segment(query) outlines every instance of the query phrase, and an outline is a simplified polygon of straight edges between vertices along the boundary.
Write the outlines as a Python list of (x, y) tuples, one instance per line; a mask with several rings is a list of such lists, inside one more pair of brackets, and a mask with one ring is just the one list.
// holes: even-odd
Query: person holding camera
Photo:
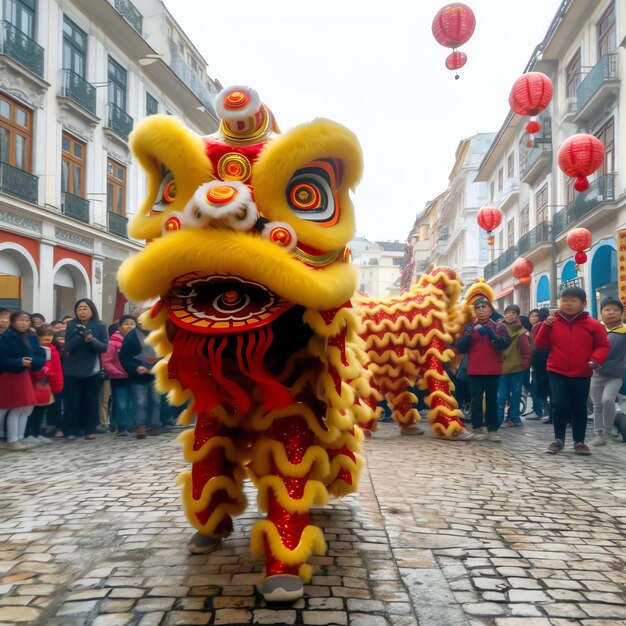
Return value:
[(100, 355), (106, 351), (108, 343), (108, 333), (105, 324), (100, 321), (96, 306), (90, 299), (82, 298), (75, 305), (74, 309), (76, 317), (68, 322), (66, 327), (65, 356), (63, 363), (63, 371), (65, 382), (64, 396), (65, 404), (65, 433), (67, 441), (73, 441), (81, 431), (85, 433), (85, 439), (94, 440), (98, 419), (98, 408), (101, 379), (100, 374)]

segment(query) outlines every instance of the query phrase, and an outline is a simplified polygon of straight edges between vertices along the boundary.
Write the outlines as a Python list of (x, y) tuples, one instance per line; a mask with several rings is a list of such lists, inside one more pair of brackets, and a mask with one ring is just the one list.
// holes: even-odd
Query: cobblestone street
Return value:
[(564, 452), (554, 457), (544, 453), (551, 439), (551, 426), (528, 421), (523, 428), (503, 431), (503, 443), (438, 441), (431, 436), (401, 438), (395, 425), (385, 423), (365, 447), (367, 462), (359, 493), (314, 512), (313, 521), (324, 528), (328, 547), (327, 556), (314, 558), (315, 575), (302, 600), (289, 607), (268, 607), (254, 591), (263, 566), (248, 550), (249, 530), (259, 515), (253, 508), (236, 521), (235, 532), (222, 548), (208, 556), (188, 556), (184, 545), (192, 533), (179, 505), (175, 477), (184, 466), (174, 432), (143, 441), (100, 436), (95, 442), (55, 443), (22, 453), (0, 452), (0, 624), (171, 626), (177, 624), (337, 624), (355, 626), (459, 626), (463, 625), (528, 626), (615, 626), (626, 622), (626, 443), (594, 449), (591, 457), (574, 456), (570, 439)]

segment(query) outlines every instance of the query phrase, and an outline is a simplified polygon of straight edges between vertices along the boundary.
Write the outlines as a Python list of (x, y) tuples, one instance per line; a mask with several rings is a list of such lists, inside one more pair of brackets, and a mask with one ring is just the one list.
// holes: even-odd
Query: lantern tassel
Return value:
[(574, 189), (579, 192), (583, 192), (589, 189), (590, 185), (588, 179), (584, 176), (578, 176), (574, 183)]

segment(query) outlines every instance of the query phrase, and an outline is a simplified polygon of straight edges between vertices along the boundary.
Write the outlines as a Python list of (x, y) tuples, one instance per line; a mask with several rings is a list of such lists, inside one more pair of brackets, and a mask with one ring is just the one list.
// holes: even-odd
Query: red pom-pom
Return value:
[(576, 253), (574, 259), (576, 264), (580, 265), (586, 263), (587, 259), (587, 257), (586, 253), (581, 251)]
[(578, 176), (574, 183), (574, 189), (579, 192), (583, 192), (589, 189), (590, 185), (588, 179), (584, 176)]
[(532, 134), (538, 133), (541, 129), (541, 126), (539, 122), (535, 120), (531, 120), (526, 124), (525, 129), (527, 133)]

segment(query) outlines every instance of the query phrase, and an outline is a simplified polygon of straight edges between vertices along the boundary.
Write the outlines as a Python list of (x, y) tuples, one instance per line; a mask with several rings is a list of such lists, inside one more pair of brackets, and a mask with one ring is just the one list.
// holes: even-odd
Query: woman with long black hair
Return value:
[(76, 317), (68, 322), (66, 328), (65, 351), (66, 355), (63, 362), (65, 415), (65, 434), (68, 441), (74, 441), (80, 432), (84, 432), (86, 440), (94, 440), (98, 420), (98, 409), (101, 380), (100, 373), (101, 368), (100, 355), (106, 351), (108, 343), (108, 333), (105, 324), (100, 321), (96, 306), (90, 299), (82, 298), (76, 302), (74, 309)]

